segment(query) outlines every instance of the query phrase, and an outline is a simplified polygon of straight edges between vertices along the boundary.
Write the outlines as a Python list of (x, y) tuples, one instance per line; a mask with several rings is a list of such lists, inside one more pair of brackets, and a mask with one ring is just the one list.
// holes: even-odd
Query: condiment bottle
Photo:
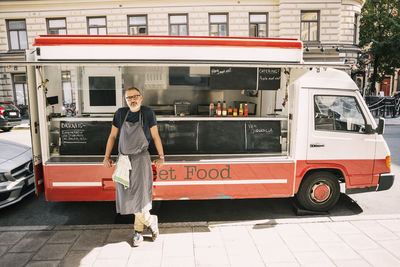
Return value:
[(216, 112), (216, 116), (220, 117), (222, 115), (221, 104), (219, 100), (218, 102)]
[(233, 112), (232, 108), (231, 107), (230, 105), (228, 109), (227, 115), (231, 117)]
[(247, 117), (248, 115), (248, 106), (246, 102), (244, 110), (244, 116)]
[(240, 103), (239, 114), (239, 116), (243, 116), (243, 105), (244, 104)]
[(227, 112), (226, 103), (227, 102), (223, 101), (222, 110), (222, 116), (225, 117), (227, 116)]
[(209, 115), (210, 117), (214, 116), (214, 110), (215, 108), (214, 103), (210, 103), (209, 108)]
[(233, 111), (233, 116), (236, 117), (238, 116), (237, 108), (234, 108)]

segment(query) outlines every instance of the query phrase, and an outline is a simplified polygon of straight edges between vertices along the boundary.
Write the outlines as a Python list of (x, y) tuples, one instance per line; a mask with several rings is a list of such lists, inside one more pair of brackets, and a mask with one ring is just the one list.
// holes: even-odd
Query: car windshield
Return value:
[(11, 104), (9, 103), (0, 103), (0, 107), (6, 110), (11, 110), (16, 108)]

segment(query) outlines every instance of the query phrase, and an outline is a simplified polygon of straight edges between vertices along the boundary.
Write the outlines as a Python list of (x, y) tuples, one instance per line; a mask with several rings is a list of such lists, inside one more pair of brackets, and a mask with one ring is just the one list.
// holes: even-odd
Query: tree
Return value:
[(363, 7), (361, 12), (360, 29), (360, 40), (359, 45), (372, 55), (372, 59), (373, 73), (371, 79), (371, 92), (374, 93), (376, 91), (375, 86), (375, 82), (381, 82), (387, 75), (393, 75), (396, 67), (400, 67), (400, 17), (399, 13), (400, 9), (400, 0), (367, 0)]

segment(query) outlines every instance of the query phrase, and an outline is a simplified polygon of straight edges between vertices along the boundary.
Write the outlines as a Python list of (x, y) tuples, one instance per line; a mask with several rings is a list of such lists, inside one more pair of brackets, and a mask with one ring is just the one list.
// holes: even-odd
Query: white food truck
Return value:
[[(164, 145), (166, 163), (161, 169), (153, 167), (154, 179), (153, 200), (222, 199), (296, 197), (300, 205), (307, 210), (324, 211), (331, 209), (337, 202), (342, 188), (347, 193), (387, 190), (392, 186), (395, 177), (390, 171), (390, 152), (382, 135), (384, 126), (383, 118), (377, 125), (353, 81), (340, 65), (305, 64), (302, 59), (303, 45), (299, 40), (289, 39), (216, 37), (131, 36), (41, 36), (35, 39), (35, 50), (27, 52), (27, 61), (19, 63), (27, 65), (31, 121), (37, 192), (44, 190), (47, 201), (93, 201), (115, 200), (115, 186), (111, 177), (113, 170), (105, 168), (102, 162), (114, 112), (125, 103), (123, 90), (133, 86), (143, 90), (143, 105), (150, 106), (156, 113), (159, 131)], [(222, 117), (210, 112), (210, 104), (219, 105), (225, 110)], [(150, 146), (150, 152), (154, 155), (154, 147)]]

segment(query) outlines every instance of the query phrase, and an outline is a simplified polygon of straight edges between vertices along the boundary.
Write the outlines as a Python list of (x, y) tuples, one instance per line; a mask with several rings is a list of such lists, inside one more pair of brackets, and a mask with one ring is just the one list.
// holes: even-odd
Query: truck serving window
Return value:
[(359, 105), (354, 97), (348, 96), (329, 96), (316, 95), (314, 98), (314, 110), (315, 126), (315, 130), (335, 131), (358, 132), (362, 133), (365, 127), (365, 120), (361, 112)]

